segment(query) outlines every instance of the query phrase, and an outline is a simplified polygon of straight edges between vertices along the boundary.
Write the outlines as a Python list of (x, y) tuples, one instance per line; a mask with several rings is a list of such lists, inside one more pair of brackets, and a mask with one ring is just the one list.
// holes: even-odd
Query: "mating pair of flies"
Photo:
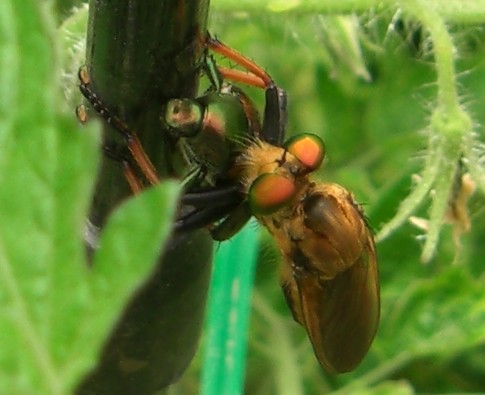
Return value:
[[(205, 55), (204, 70), (213, 87), (198, 99), (171, 99), (163, 109), (160, 119), (172, 138), (177, 140), (186, 159), (197, 171), (186, 184), (186, 191), (180, 198), (182, 207), (188, 208), (174, 223), (175, 231), (182, 232), (204, 227), (210, 228), (214, 240), (225, 240), (231, 237), (253, 216), (271, 233), (284, 258), (280, 281), (286, 300), (295, 320), (305, 328), (319, 362), (327, 371), (335, 373), (348, 372), (357, 367), (368, 351), (378, 327), (380, 308), (379, 278), (373, 236), (362, 210), (351, 193), (341, 186), (313, 181), (309, 175), (319, 168), (324, 158), (324, 144), (318, 136), (311, 134), (299, 134), (284, 142), (287, 112), (287, 95), (260, 66), (208, 34), (205, 49), (230, 59), (244, 70), (219, 67), (209, 55)], [(92, 89), (87, 71), (83, 66), (79, 72), (81, 92), (99, 114), (123, 136), (131, 156), (130, 160), (121, 159), (126, 177), (134, 193), (140, 191), (145, 183), (156, 184), (160, 178), (135, 133), (113, 114)], [(265, 92), (264, 114), (261, 122), (255, 105), (241, 89), (227, 81), (261, 87)], [(139, 178), (133, 166), (138, 167), (145, 180)]]

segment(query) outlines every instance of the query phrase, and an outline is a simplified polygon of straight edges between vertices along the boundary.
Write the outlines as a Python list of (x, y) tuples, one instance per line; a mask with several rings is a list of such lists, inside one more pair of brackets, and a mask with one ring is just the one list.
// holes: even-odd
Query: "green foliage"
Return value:
[(0, 109), (0, 285), (1, 312), (0, 317), (0, 394), (69, 394), (82, 374), (92, 367), (100, 347), (124, 304), (135, 288), (147, 275), (159, 252), (160, 241), (167, 236), (176, 198), (177, 188), (173, 183), (166, 183), (128, 202), (114, 214), (101, 237), (92, 270), (87, 266), (83, 241), (86, 214), (89, 206), (99, 160), (99, 124), (82, 130), (73, 113), (64, 103), (60, 86), (60, 62), (53, 21), (49, 2), (5, 0), (0, 5), (0, 87), (2, 99)]

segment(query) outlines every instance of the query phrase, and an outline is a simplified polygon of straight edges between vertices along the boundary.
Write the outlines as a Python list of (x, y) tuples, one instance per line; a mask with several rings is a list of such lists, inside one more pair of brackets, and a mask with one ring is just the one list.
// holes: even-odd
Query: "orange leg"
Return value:
[(218, 70), (224, 79), (242, 83), (259, 88), (264, 89), (266, 88), (265, 82), (259, 77), (254, 74), (246, 72), (239, 70), (232, 69), (224, 67), (218, 67)]
[(254, 62), (240, 53), (226, 45), (217, 39), (216, 39), (208, 35), (206, 46), (211, 50), (231, 60), (249, 72), (249, 74), (242, 72), (219, 67), (219, 70), (223, 76), (234, 81), (248, 84), (256, 87), (269, 88), (275, 85), (270, 75)]
[(124, 175), (134, 195), (138, 194), (143, 190), (143, 186), (140, 180), (136, 174), (135, 174), (134, 170), (130, 164), (126, 161), (121, 162), (122, 166)]

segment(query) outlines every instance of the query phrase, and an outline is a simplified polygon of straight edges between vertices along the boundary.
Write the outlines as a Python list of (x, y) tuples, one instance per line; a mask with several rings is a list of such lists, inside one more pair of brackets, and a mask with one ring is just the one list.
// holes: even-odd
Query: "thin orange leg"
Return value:
[(242, 83), (259, 88), (263, 89), (267, 88), (266, 87), (265, 81), (255, 74), (239, 70), (232, 69), (218, 66), (217, 68), (221, 75), (224, 79)]
[(122, 166), (124, 175), (134, 195), (138, 194), (143, 190), (143, 186), (140, 180), (136, 174), (135, 174), (134, 170), (130, 164), (126, 161), (121, 162)]
[[(274, 83), (269, 74), (253, 61), (237, 51), (229, 47), (217, 39), (210, 36), (208, 36), (206, 45), (211, 50), (233, 61), (240, 66), (260, 79), (264, 85), (263, 87), (268, 88), (274, 86)], [(227, 74), (231, 80), (245, 83), (249, 83), (249, 85), (260, 86), (256, 84), (248, 82), (246, 78), (252, 81), (251, 77), (243, 77), (242, 75), (248, 73), (236, 72), (233, 71)], [(219, 69), (224, 77), (227, 69), (223, 68), (219, 68)]]

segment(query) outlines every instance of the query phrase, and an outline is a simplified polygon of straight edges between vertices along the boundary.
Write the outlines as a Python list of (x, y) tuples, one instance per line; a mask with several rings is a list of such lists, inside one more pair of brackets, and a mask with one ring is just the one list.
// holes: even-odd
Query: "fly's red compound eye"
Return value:
[(307, 133), (303, 133), (290, 138), (285, 145), (287, 151), (296, 157), (304, 166), (310, 172), (318, 168), (322, 163), (325, 153), (325, 149), (323, 141), (316, 135)]
[(266, 173), (259, 176), (253, 183), (250, 188), (248, 195), (249, 204), (251, 209), (251, 212), (256, 215), (268, 215), (277, 211), (289, 203), (293, 199), (296, 190), (294, 182), (283, 176), (272, 173)]

